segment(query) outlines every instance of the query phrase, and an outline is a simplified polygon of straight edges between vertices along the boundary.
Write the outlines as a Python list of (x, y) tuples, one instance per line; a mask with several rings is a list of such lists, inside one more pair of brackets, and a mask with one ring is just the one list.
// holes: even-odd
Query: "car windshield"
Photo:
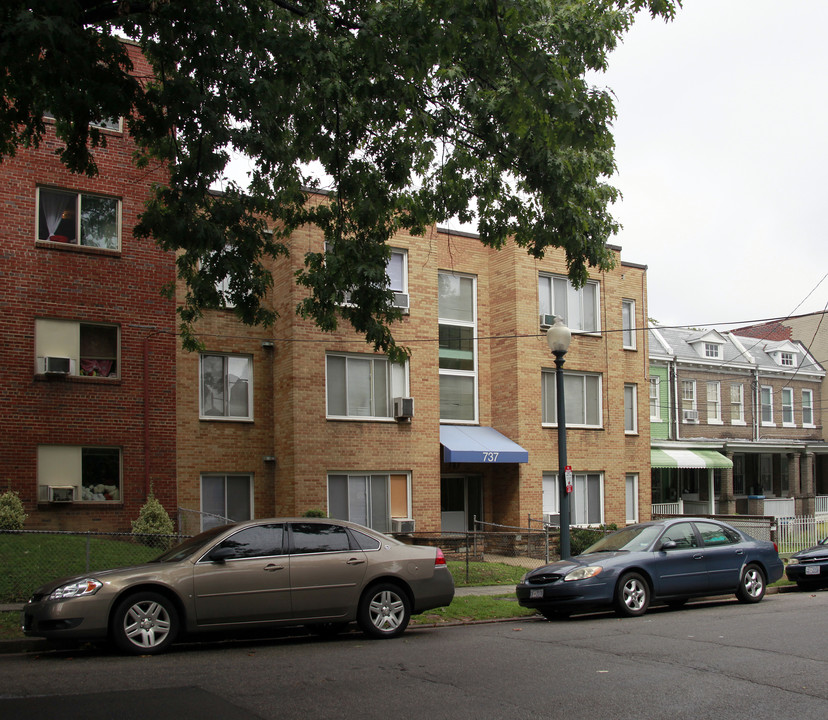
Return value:
[(228, 529), (228, 526), (218, 526), (207, 530), (197, 535), (186, 540), (155, 558), (152, 562), (164, 563), (165, 562), (177, 562), (185, 559), (189, 557), (198, 550), (206, 543), (216, 536)]
[(634, 551), (645, 551), (659, 535), (663, 528), (661, 526), (643, 525), (623, 529), (605, 536), (585, 550), (582, 554), (589, 554), (603, 552)]

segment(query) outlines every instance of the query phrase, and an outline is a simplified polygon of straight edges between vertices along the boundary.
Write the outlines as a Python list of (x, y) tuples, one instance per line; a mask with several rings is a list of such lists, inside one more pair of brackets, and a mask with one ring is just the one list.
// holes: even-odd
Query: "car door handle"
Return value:
[(735, 554), (740, 555), (744, 555), (744, 551), (741, 549), (737, 549), (735, 552)]
[(704, 555), (702, 554), (697, 554), (693, 556), (693, 559), (698, 560), (700, 560), (704, 558)]
[(264, 567), (265, 572), (272, 572), (281, 570), (285, 569), (285, 566), (281, 565), (271, 564), (269, 564)]
[(346, 564), (352, 565), (356, 565), (365, 563), (365, 559), (355, 558), (349, 558), (346, 562)]

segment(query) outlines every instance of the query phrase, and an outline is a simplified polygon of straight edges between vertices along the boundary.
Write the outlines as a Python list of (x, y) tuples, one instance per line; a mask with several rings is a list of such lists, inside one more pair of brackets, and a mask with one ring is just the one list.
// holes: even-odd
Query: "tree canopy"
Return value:
[[(399, 354), (389, 326), (400, 316), (384, 278), (390, 239), (401, 228), (416, 234), (450, 219), (476, 222), (481, 242), (496, 249), (510, 238), (538, 258), (550, 247), (564, 248), (571, 281), (581, 286), (590, 268), (609, 269), (613, 259), (605, 244), (618, 227), (608, 209), (619, 193), (607, 182), (615, 169), (611, 125), (615, 112), (610, 91), (589, 84), (586, 73), (605, 69), (608, 55), (641, 9), (669, 20), (681, 0), (5, 0), (0, 11), (0, 159), (42, 141), (46, 111), (54, 116), (62, 163), (76, 173), (96, 174), (94, 150), (106, 140), (90, 120), (124, 116), (139, 148), (136, 163), (167, 162), (171, 182), (156, 189), (135, 231), (178, 253), (178, 272), (189, 288), (180, 315), (186, 341), (203, 308), (231, 305), (244, 322), (269, 324), (275, 315), (264, 300), (272, 285), (268, 259), (288, 253), (286, 238), (306, 222), (323, 229), (329, 252), (308, 254), (295, 280), (311, 291), (297, 310), (331, 331), (343, 317), (378, 350)], [(137, 43), (154, 69), (154, 77), (137, 77), (120, 37)], [(227, 176), (231, 150), (251, 158), (249, 184)], [(308, 204), (308, 191), (319, 187), (321, 175), (330, 178), (329, 202)]]

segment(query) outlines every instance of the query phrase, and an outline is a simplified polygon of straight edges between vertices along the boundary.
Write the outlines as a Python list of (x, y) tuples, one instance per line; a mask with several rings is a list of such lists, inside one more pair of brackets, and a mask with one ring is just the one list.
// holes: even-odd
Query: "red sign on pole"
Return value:
[(569, 493), (573, 492), (573, 475), (571, 466), (567, 465), (565, 468), (565, 476), (566, 492)]

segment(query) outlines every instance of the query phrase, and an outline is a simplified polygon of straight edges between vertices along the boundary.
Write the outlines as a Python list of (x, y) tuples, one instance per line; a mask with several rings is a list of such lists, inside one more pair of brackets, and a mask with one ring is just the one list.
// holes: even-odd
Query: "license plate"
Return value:
[(806, 566), (805, 570), (805, 574), (808, 575), (819, 575), (820, 573), (820, 566)]
[(543, 589), (531, 589), (530, 592), (530, 599), (542, 599), (543, 597)]

